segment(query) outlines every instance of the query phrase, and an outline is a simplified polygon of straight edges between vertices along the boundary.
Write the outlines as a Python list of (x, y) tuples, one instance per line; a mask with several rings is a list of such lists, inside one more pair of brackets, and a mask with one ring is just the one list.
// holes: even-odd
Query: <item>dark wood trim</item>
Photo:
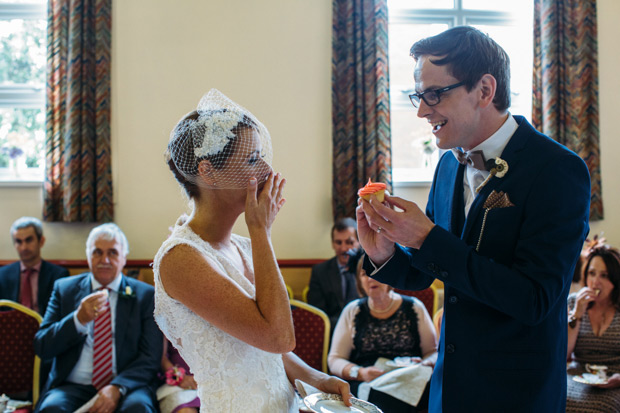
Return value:
[[(310, 267), (326, 260), (322, 259), (282, 259), (277, 261), (281, 268), (289, 268), (302, 267), (300, 268)], [(52, 259), (47, 261), (62, 266), (69, 269), (72, 268), (87, 268), (88, 264), (86, 260), (56, 260)], [(153, 260), (127, 260), (125, 267), (150, 267)], [(8, 265), (14, 262), (16, 260), (0, 260), (0, 266)]]

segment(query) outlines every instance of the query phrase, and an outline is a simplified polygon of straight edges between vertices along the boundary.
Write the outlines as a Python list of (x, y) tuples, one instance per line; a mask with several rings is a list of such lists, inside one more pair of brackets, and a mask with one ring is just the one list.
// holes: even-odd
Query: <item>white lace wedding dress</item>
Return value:
[[(175, 226), (171, 236), (161, 246), (154, 260), (155, 288), (155, 319), (162, 331), (179, 352), (190, 368), (198, 385), (198, 393), (201, 403), (201, 412), (263, 412), (267, 413), (286, 412), (299, 412), (293, 388), (287, 378), (281, 355), (266, 352), (250, 345), (224, 332), (198, 316), (184, 305), (168, 296), (162, 285), (159, 275), (159, 268), (161, 260), (172, 247), (181, 244), (186, 244), (218, 263), (221, 271), (229, 276), (231, 280), (253, 297), (255, 293), (254, 285), (223, 255), (219, 253), (192, 231), (188, 225)], [(246, 265), (252, 269), (251, 248), (249, 239), (233, 234), (232, 241), (238, 248)]]

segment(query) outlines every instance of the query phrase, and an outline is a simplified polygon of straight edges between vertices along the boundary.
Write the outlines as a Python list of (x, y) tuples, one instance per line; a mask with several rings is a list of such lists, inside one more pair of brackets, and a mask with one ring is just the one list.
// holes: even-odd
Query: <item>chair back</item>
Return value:
[(423, 290), (415, 291), (404, 290), (396, 289), (394, 291), (402, 295), (411, 296), (418, 298), (425, 306), (428, 312), (431, 319), (437, 310), (438, 304), (438, 293), (436, 288), (432, 285), (428, 288)]
[(313, 306), (298, 300), (292, 299), (290, 301), (295, 331), (296, 346), (293, 352), (310, 366), (320, 371), (327, 373), (327, 357), (329, 348), (330, 332), (330, 322), (328, 316), (321, 310)]
[(32, 393), (32, 402), (35, 406), (39, 396), (39, 378), (40, 360), (34, 351), (34, 337), (39, 328), (42, 318), (38, 313), (16, 302), (8, 300), (0, 300), (0, 307), (11, 307), (10, 311), (0, 311), (0, 394), (6, 394), (10, 395)]

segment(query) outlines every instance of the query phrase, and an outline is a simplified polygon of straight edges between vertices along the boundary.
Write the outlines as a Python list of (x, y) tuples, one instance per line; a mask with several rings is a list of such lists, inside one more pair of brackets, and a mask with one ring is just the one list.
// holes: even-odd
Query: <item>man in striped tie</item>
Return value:
[(93, 399), (89, 412), (157, 412), (154, 394), (156, 376), (161, 362), (163, 338), (153, 319), (154, 289), (149, 285), (124, 276), (122, 272), (128, 252), (128, 242), (120, 228), (114, 224), (103, 224), (92, 230), (86, 243), (86, 251), (91, 272), (63, 279), (56, 283), (41, 327), (35, 338), (35, 350), (43, 360), (53, 360), (52, 371), (37, 408), (40, 412), (72, 412)]

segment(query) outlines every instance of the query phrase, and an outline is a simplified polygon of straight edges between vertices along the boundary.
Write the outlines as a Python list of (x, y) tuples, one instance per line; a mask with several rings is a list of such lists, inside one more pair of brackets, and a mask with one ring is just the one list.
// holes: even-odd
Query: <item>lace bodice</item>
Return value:
[[(154, 260), (155, 302), (155, 319), (163, 333), (177, 349), (190, 368), (198, 385), (198, 394), (201, 401), (201, 411), (214, 412), (298, 412), (292, 387), (286, 376), (281, 355), (269, 353), (252, 346), (228, 334), (197, 315), (180, 302), (168, 296), (162, 285), (159, 274), (161, 260), (172, 247), (181, 244), (188, 245), (206, 257), (213, 259), (219, 266), (220, 271), (228, 275), (230, 279), (251, 296), (255, 295), (254, 285), (225, 257), (194, 233), (188, 225), (176, 226), (170, 237), (161, 246)], [(238, 248), (247, 267), (253, 270), (250, 240), (233, 234), (232, 242)]]
[(373, 365), (379, 356), (391, 359), (401, 356), (423, 357), (420, 345), (420, 337), (418, 329), (418, 319), (414, 307), (414, 301), (409, 297), (403, 296), (403, 300), (398, 310), (393, 315), (386, 319), (379, 319), (372, 316), (368, 304), (368, 298), (359, 299), (358, 310), (354, 322), (355, 326), (354, 347), (350, 359), (354, 363), (364, 366)]

